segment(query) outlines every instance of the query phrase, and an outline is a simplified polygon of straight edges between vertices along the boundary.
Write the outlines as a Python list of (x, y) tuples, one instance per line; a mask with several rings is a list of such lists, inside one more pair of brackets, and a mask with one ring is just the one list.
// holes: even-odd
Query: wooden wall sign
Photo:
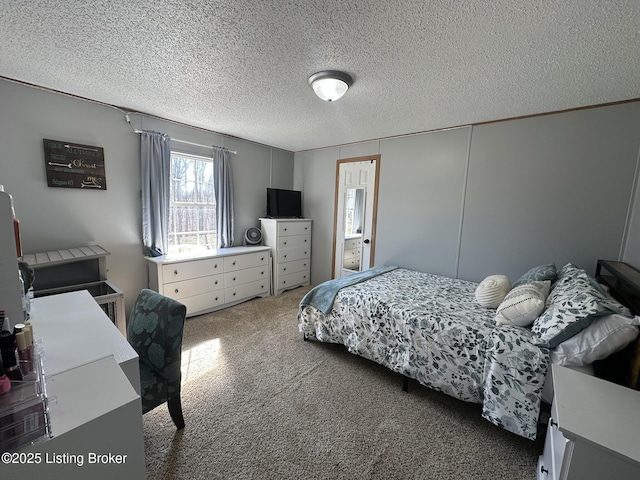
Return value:
[(60, 141), (44, 139), (44, 153), (48, 187), (78, 188), (88, 190), (107, 190), (104, 158), (104, 149), (100, 147), (76, 144)]

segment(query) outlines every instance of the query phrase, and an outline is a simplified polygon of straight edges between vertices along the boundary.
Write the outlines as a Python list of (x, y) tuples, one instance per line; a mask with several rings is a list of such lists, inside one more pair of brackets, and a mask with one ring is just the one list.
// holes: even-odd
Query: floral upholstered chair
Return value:
[(147, 413), (162, 403), (167, 402), (169, 412), (173, 421), (178, 429), (182, 429), (185, 425), (183, 417), (180, 397), (181, 377), (181, 355), (183, 332), (186, 313), (186, 307), (181, 303), (148, 289), (142, 289), (132, 309), (127, 330), (128, 341), (139, 355), (139, 359), (142, 405), (142, 414)]

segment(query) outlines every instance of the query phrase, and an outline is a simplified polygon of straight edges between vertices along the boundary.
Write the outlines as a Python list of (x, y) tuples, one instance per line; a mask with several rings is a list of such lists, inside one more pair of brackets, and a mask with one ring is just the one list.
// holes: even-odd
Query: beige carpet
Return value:
[(297, 306), (307, 288), (299, 288), (279, 296), (253, 300), (232, 308), (186, 320), (183, 347), (183, 406), (186, 428), (177, 433), (164, 404), (143, 417), (148, 479), (486, 479), (535, 480), (537, 458), (542, 452), (543, 439), (533, 442), (509, 433), (482, 419), (479, 405), (463, 403), (411, 381), (409, 393), (402, 392), (402, 377), (374, 363), (348, 353), (342, 346), (303, 341), (297, 327)]

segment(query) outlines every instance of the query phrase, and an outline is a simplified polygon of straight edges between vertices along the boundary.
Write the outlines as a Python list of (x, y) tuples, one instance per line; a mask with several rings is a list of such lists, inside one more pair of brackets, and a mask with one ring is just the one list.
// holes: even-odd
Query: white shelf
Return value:
[(33, 268), (38, 268), (75, 262), (103, 258), (111, 253), (98, 245), (91, 246), (84, 246), (68, 249), (55, 250), (44, 252), (24, 254), (22, 260), (27, 263)]

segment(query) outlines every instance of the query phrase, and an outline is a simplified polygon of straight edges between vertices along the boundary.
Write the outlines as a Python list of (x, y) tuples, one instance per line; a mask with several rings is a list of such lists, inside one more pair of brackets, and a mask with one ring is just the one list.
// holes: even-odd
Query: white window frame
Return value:
[[(177, 222), (170, 221), (177, 213), (174, 207), (180, 206), (203, 207), (213, 207), (214, 213), (216, 203), (215, 201), (213, 173), (211, 182), (205, 182), (211, 184), (211, 190), (213, 197), (210, 201), (205, 202), (199, 201), (174, 201), (174, 181), (179, 179), (173, 177), (173, 165), (174, 157), (179, 157), (199, 162), (210, 162), (213, 169), (213, 159), (201, 156), (182, 152), (175, 150), (171, 150), (171, 173), (169, 214), (170, 216), (168, 238), (168, 254), (181, 253), (202, 253), (217, 249), (217, 237), (215, 229), (215, 213), (213, 221), (213, 230), (203, 230), (199, 224), (195, 230), (189, 230), (180, 232), (172, 231)], [(197, 238), (197, 244), (182, 244), (178, 243), (179, 236), (189, 234), (195, 234)], [(201, 183), (196, 180), (195, 175), (190, 178), (184, 179), (184, 181), (193, 182), (196, 187)], [(214, 233), (214, 239), (213, 243), (206, 243), (205, 237)]]

